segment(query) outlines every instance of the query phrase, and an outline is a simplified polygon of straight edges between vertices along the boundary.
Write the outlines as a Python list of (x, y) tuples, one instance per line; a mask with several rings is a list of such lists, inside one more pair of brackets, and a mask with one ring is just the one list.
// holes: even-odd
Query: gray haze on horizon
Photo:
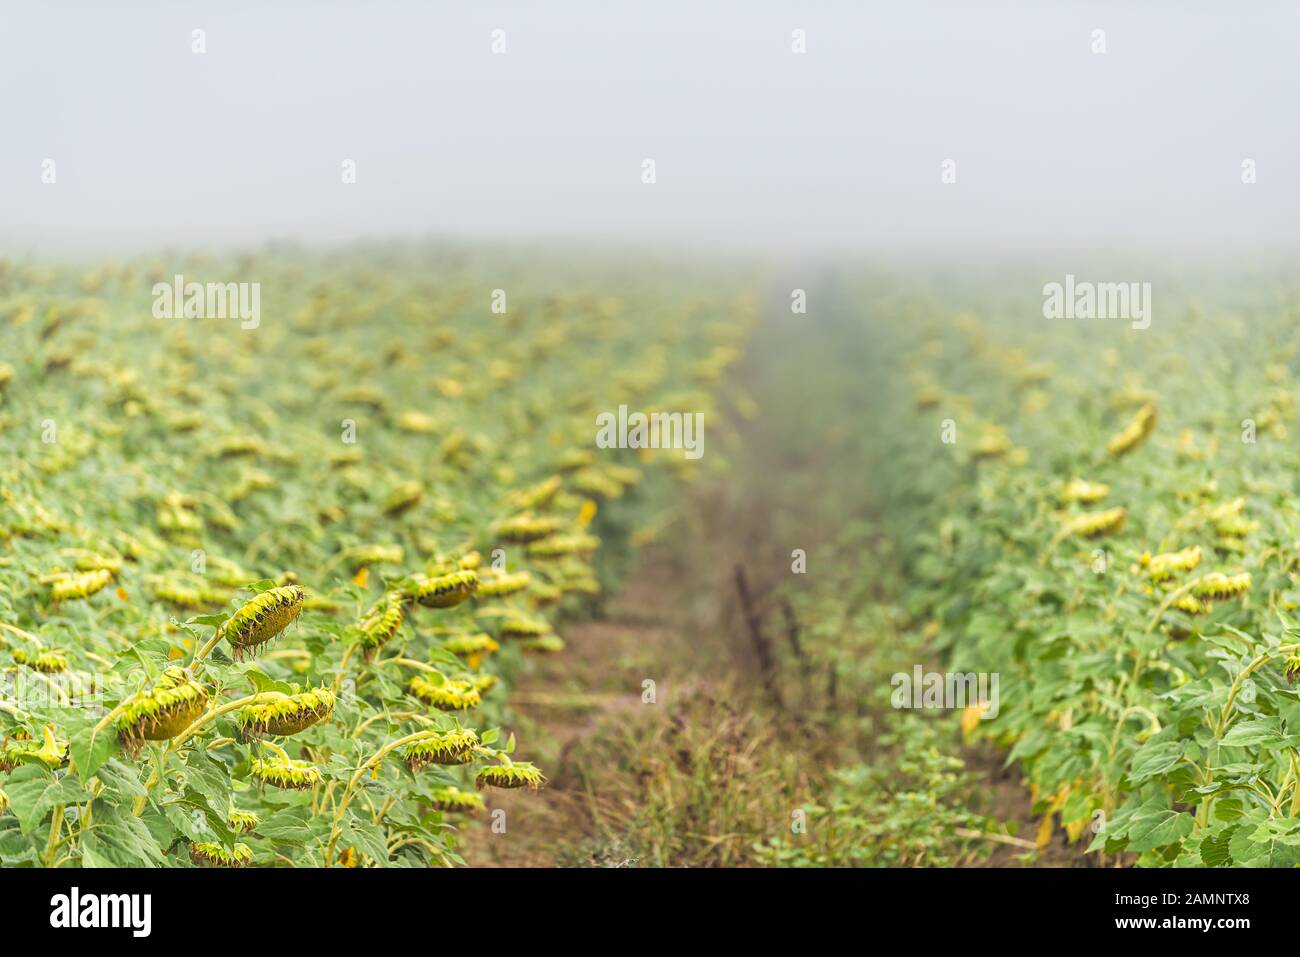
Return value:
[[(1072, 248), (1197, 251), (1227, 258), (1291, 246), (1300, 210), (1300, 57), (1300, 4), (1261, 3), (1221, 12), (1207, 3), (916, 3), (662, 2), (647, 6), (581, 2), (177, 2), (123, 3), (58, 2), (0, 7), (0, 129), (0, 252), (19, 255), (114, 254), (167, 247), (255, 247), (273, 238), (332, 244), (367, 237), (552, 240), (806, 254), (823, 249), (879, 249), (912, 255)], [(656, 160), (658, 183), (640, 183), (642, 159)], [(1242, 185), (1241, 162), (1257, 161), (1259, 183)], [(207, 53), (191, 53), (191, 30), (206, 30)], [(941, 162), (957, 162), (957, 184), (940, 183)], [(794, 29), (806, 30), (807, 54), (790, 52)], [(341, 183), (342, 160), (357, 162), (357, 183)], [(41, 183), (41, 163), (57, 163), (57, 184)], [(1091, 53), (1092, 30), (1106, 32), (1106, 54)], [(505, 31), (506, 54), (490, 51), (494, 29)]]

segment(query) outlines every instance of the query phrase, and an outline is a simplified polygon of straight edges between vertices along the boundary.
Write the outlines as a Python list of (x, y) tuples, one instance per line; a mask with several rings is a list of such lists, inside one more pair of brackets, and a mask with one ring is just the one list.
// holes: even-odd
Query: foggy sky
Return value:
[[(363, 237), (549, 238), (782, 251), (840, 247), (932, 252), (1068, 247), (1245, 251), (1291, 245), (1300, 208), (1300, 4), (1121, 3), (749, 2), (372, 2), (46, 2), (0, 7), (0, 250), (13, 254), (112, 253), (172, 245), (246, 247), (277, 237), (329, 243)], [(1241, 162), (1256, 160), (1259, 183), (1242, 185)], [(940, 183), (941, 162), (957, 161), (957, 184)], [(357, 162), (357, 184), (340, 183), (343, 159)], [(657, 184), (640, 183), (645, 157), (657, 162)], [(207, 53), (190, 52), (193, 29), (206, 30)], [(794, 29), (806, 30), (807, 54), (790, 52)], [(1107, 53), (1091, 53), (1093, 29), (1105, 29)], [(44, 159), (56, 162), (57, 184), (40, 182)], [(506, 54), (491, 53), (493, 29), (505, 31)]]

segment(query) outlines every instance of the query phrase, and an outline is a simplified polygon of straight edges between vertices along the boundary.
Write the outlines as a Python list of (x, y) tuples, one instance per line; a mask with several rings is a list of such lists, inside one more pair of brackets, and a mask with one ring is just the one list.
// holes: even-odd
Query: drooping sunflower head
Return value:
[(1123, 506), (1110, 509), (1083, 513), (1074, 517), (1064, 525), (1058, 534), (1058, 538), (1073, 534), (1087, 538), (1091, 538), (1114, 533), (1122, 529), (1127, 517), (1127, 511)]
[(1103, 483), (1093, 482), (1078, 478), (1073, 478), (1066, 485), (1061, 494), (1061, 500), (1065, 503), (1071, 503), (1094, 504), (1109, 495), (1110, 487)]
[(450, 786), (433, 789), (430, 793), (430, 805), (436, 810), (444, 812), (457, 812), (473, 814), (480, 812), (485, 808), (485, 804), (481, 796), (474, 792), (467, 792), (455, 787)]
[(237, 720), (240, 737), (246, 741), (256, 741), (266, 734), (282, 736), (295, 734), (331, 717), (337, 698), (331, 689), (322, 687), (294, 694), (272, 701), (252, 705), (240, 710)]
[(254, 854), (249, 847), (241, 843), (237, 843), (229, 850), (216, 842), (196, 842), (191, 845), (191, 859), (198, 866), (235, 868), (243, 867), (252, 862)]
[(570, 472), (594, 464), (596, 460), (595, 452), (587, 448), (570, 448), (563, 453), (556, 459), (556, 468), (562, 472)]
[(498, 676), (490, 673), (476, 673), (464, 679), (468, 682), (478, 691), (480, 695), (485, 695), (495, 687), (499, 680)]
[(480, 691), (470, 681), (445, 679), (439, 682), (435, 676), (415, 675), (408, 684), (408, 692), (423, 702), (439, 710), (448, 711), (466, 710), (478, 707), (481, 703)]
[(526, 571), (508, 573), (492, 569), (486, 569), (480, 573), (480, 583), (476, 593), (476, 598), (500, 598), (521, 592), (529, 588), (532, 583), (532, 575)]
[(29, 736), (25, 737), (15, 734), (7, 735), (0, 749), (0, 773), (8, 773), (23, 763), (36, 763), (52, 770), (61, 767), (67, 762), (68, 752), (68, 743), (56, 736), (53, 726), (48, 725), (43, 729), (42, 742), (38, 746)]
[(544, 621), (533, 619), (517, 617), (511, 617), (502, 622), (500, 626), (500, 633), (503, 638), (516, 639), (529, 639), (543, 636), (551, 633), (551, 626)]
[(599, 595), (602, 589), (600, 583), (590, 568), (584, 565), (563, 569), (554, 582), (564, 595), (573, 594), (592, 596)]
[(1137, 447), (1151, 434), (1156, 424), (1157, 415), (1155, 406), (1148, 402), (1141, 407), (1132, 420), (1108, 441), (1107, 450), (1112, 457), (1123, 456)]
[(1177, 572), (1191, 570), (1199, 564), (1203, 556), (1202, 549), (1198, 544), (1175, 552), (1158, 554), (1154, 556), (1144, 553), (1140, 560), (1145, 568), (1152, 581), (1162, 581), (1171, 577)]
[(358, 626), (361, 636), (361, 644), (367, 657), (371, 656), (394, 636), (402, 625), (405, 615), (401, 592), (388, 592), (370, 611)]
[(184, 609), (201, 610), (220, 607), (226, 603), (232, 595), (229, 591), (212, 587), (203, 582), (175, 577), (155, 577), (146, 580), (156, 598)]
[(244, 834), (252, 833), (261, 823), (257, 814), (250, 812), (244, 812), (232, 810), (228, 813), (227, 823), (231, 830)]
[(245, 569), (233, 561), (217, 556), (207, 556), (206, 561), (206, 568), (205, 575), (216, 584), (230, 588), (240, 588), (257, 579), (257, 575)]
[(495, 527), (495, 533), (503, 542), (523, 544), (544, 538), (561, 530), (565, 524), (564, 519), (554, 516), (537, 516), (527, 512), (499, 521)]
[(12, 653), (13, 660), (18, 664), (46, 674), (55, 674), (65, 672), (70, 665), (67, 656), (61, 652), (50, 650), (40, 651), (34, 654), (22, 648), (16, 648)]
[(113, 572), (107, 569), (98, 569), (82, 573), (60, 575), (52, 581), (50, 596), (54, 602), (77, 599), (87, 598), (104, 589), (112, 580)]
[(614, 463), (606, 463), (603, 468), (606, 475), (622, 485), (630, 487), (638, 485), (642, 479), (642, 471), (636, 467)]
[(1002, 427), (994, 425), (985, 425), (977, 435), (972, 448), (971, 457), (973, 461), (984, 461), (1002, 458), (1013, 450), (1013, 444), (1010, 437)]
[(534, 486), (510, 493), (507, 500), (513, 506), (522, 510), (542, 508), (549, 504), (560, 490), (562, 485), (562, 478), (556, 475), (551, 476)]
[(463, 729), (450, 731), (415, 742), (407, 746), (403, 753), (403, 761), (413, 773), (430, 764), (449, 765), (466, 764), (473, 760), (474, 749), (478, 744), (478, 736), (473, 729)]
[(138, 753), (145, 741), (168, 740), (178, 735), (196, 721), (207, 706), (209, 698), (207, 690), (180, 667), (172, 667), (165, 670), (153, 687), (135, 693), (125, 702), (116, 722), (119, 737), (125, 749), (132, 754)]
[(259, 649), (278, 635), (301, 615), (306, 597), (304, 589), (294, 583), (264, 591), (238, 609), (221, 627), (221, 633), (231, 644), (236, 660), (241, 660), (244, 656), (257, 653)]
[(565, 647), (565, 642), (558, 635), (548, 634), (536, 637), (524, 639), (519, 642), (519, 646), (524, 652), (550, 654), (562, 652)]
[(365, 544), (351, 547), (340, 554), (340, 558), (347, 562), (353, 570), (374, 565), (387, 564), (398, 565), (404, 560), (404, 548), (399, 544)]
[(309, 789), (322, 781), (322, 775), (319, 769), (304, 761), (284, 758), (278, 755), (267, 758), (257, 758), (252, 761), (250, 768), (251, 777), (263, 787), (267, 785), (283, 789)]
[(499, 650), (499, 644), (489, 635), (485, 633), (454, 635), (445, 640), (442, 646), (444, 650), (461, 657), (471, 657), (488, 655)]
[(424, 496), (424, 491), (419, 482), (411, 480), (403, 482), (394, 487), (389, 493), (384, 502), (384, 512), (390, 516), (398, 516), (412, 508), (421, 502)]
[(534, 791), (538, 790), (544, 785), (546, 780), (541, 771), (530, 763), (514, 763), (488, 766), (480, 770), (476, 776), (476, 787), (481, 790), (486, 787), (509, 789), (527, 788)]
[(432, 577), (421, 576), (414, 580), (414, 585), (406, 592), (406, 596), (425, 607), (434, 608), (446, 608), (458, 605), (475, 593), (479, 584), (478, 574), (474, 570), (463, 569)]
[(553, 583), (548, 582), (534, 581), (530, 589), (530, 595), (533, 605), (540, 607), (550, 605), (560, 600), (564, 593), (562, 589)]
[(1173, 602), (1172, 607), (1188, 615), (1201, 615), (1208, 614), (1212, 609), (1211, 604), (1207, 601), (1192, 595), (1184, 595)]
[(615, 500), (623, 496), (624, 486), (606, 470), (594, 468), (585, 468), (574, 472), (570, 478), (570, 486), (574, 492), (600, 500)]
[(597, 536), (586, 534), (564, 534), (551, 536), (528, 544), (527, 552), (530, 557), (540, 559), (554, 559), (572, 556), (589, 556), (600, 547), (601, 541)]
[(1193, 588), (1193, 593), (1198, 597), (1211, 601), (1228, 599), (1241, 596), (1251, 589), (1251, 573), (1245, 572), (1231, 576), (1218, 572), (1213, 572), (1204, 576)]

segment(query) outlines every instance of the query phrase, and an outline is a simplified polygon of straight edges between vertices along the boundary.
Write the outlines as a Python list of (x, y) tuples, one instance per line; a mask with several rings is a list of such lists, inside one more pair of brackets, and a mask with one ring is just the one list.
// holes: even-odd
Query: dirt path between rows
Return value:
[[(655, 544), (642, 552), (617, 593), (605, 598), (594, 619), (569, 623), (561, 630), (568, 647), (556, 657), (536, 659), (511, 689), (512, 728), (550, 778), (541, 793), (493, 792), (486, 795), (490, 813), (462, 827), (462, 853), (470, 864), (484, 866), (645, 866), (623, 842), (651, 780), (640, 780), (649, 772), (617, 745), (647, 740), (649, 728), (693, 694), (713, 695), (719, 682), (757, 700), (766, 693), (758, 659), (771, 655), (756, 647), (737, 594), (736, 565), (746, 566), (756, 595), (769, 594), (789, 570), (789, 543), (775, 542), (774, 515), (800, 532), (800, 546), (810, 549), (831, 537), (841, 517), (812, 506), (829, 483), (857, 480), (836, 459), (836, 440), (814, 434), (833, 425), (816, 419), (828, 407), (866, 401), (861, 394), (808, 397), (790, 388), (785, 347), (768, 343), (766, 357), (749, 355), (735, 385), (767, 404), (799, 407), (784, 426), (767, 421), (740, 422), (730, 479), (703, 484), (681, 494), (675, 522)], [(1084, 856), (1087, 839), (1071, 846), (1058, 828), (1044, 848), (1033, 850), (1041, 823), (1017, 769), (1003, 767), (1003, 756), (991, 749), (965, 749), (962, 756), (980, 780), (978, 812), (1016, 825), (1014, 838), (991, 841), (992, 857), (968, 856), (998, 866), (1095, 866), (1097, 858)], [(770, 603), (759, 609), (769, 640), (784, 641), (785, 625)], [(816, 799), (816, 773), (800, 768), (794, 788), (800, 797)], [(811, 365), (836, 361), (829, 346), (814, 344), (802, 362)], [(654, 682), (654, 704), (645, 702), (647, 681)], [(793, 673), (780, 676), (788, 683), (807, 678)], [(605, 766), (592, 766), (591, 754), (601, 755)], [(779, 328), (769, 331), (776, 337), (793, 334)], [(599, 738), (604, 748), (586, 747)]]
[[(699, 581), (677, 579), (672, 558), (658, 549), (645, 554), (636, 571), (599, 619), (572, 624), (564, 630), (568, 647), (563, 655), (538, 660), (512, 692), (511, 702), (518, 719), (512, 730), (541, 750), (537, 757), (551, 779), (541, 792), (492, 792), (487, 795), (489, 810), (505, 810), (504, 827), (490, 813), (466, 825), (461, 835), (465, 859), (474, 866), (637, 866), (635, 851), (622, 846), (625, 825), (638, 809), (633, 799), (611, 800), (610, 794), (625, 795), (625, 789), (603, 787), (603, 779), (621, 772), (616, 768), (585, 768), (575, 756), (583, 743), (599, 733), (635, 739), (637, 723), (654, 720), (650, 709), (667, 704), (694, 679), (679, 658), (699, 629), (688, 621), (686, 611), (692, 604), (717, 613), (717, 620), (734, 619), (738, 612), (729, 595), (700, 596), (689, 594)], [(1047, 846), (1031, 854), (1042, 819), (1032, 813), (1032, 802), (1017, 769), (1004, 767), (1004, 755), (989, 747), (967, 748), (962, 755), (981, 781), (979, 810), (998, 820), (1015, 823), (1016, 840), (992, 842), (991, 854), (979, 862), (981, 866), (1096, 867), (1097, 859), (1083, 854), (1087, 841), (1069, 845), (1063, 830), (1055, 829)], [(656, 674), (656, 705), (643, 703), (643, 681)]]
[[(537, 660), (510, 693), (519, 737), (541, 748), (538, 762), (548, 773), (548, 785), (538, 793), (493, 791), (485, 795), (490, 813), (466, 827), (462, 836), (466, 861), (477, 866), (633, 865), (637, 861), (619, 856), (620, 826), (636, 808), (611, 806), (585, 783), (590, 775), (600, 776), (601, 770), (575, 766), (574, 747), (609, 724), (628, 727), (652, 717), (646, 712), (672, 695), (676, 666), (661, 657), (679, 643), (684, 623), (679, 600), (686, 583), (675, 579), (671, 560), (657, 550), (647, 554), (599, 618), (570, 624), (564, 628), (565, 653)], [(656, 704), (643, 703), (645, 680), (655, 681)], [(504, 832), (498, 817), (495, 830), (491, 811), (505, 810)]]

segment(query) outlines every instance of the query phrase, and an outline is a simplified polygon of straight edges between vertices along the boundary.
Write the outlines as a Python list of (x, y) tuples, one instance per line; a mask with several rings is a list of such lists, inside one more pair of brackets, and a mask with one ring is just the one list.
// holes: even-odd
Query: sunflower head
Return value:
[(1193, 592), (1197, 597), (1210, 601), (1229, 599), (1243, 595), (1251, 589), (1251, 574), (1247, 572), (1229, 576), (1219, 572), (1213, 572), (1204, 576), (1193, 588)]
[(1146, 402), (1138, 411), (1133, 419), (1118, 433), (1108, 441), (1107, 450), (1112, 457), (1119, 457), (1128, 453), (1141, 444), (1151, 433), (1156, 425), (1157, 415), (1155, 405)]
[(623, 485), (606, 471), (594, 468), (586, 468), (575, 472), (570, 479), (571, 488), (577, 492), (597, 499), (612, 500), (620, 498), (624, 492)]
[(565, 642), (558, 635), (548, 634), (536, 637), (524, 639), (518, 643), (522, 651), (534, 653), (552, 654), (562, 652), (565, 647)]
[(404, 620), (403, 596), (398, 592), (388, 592), (371, 610), (358, 626), (361, 636), (361, 643), (365, 656), (370, 657), (396, 634)]
[(471, 681), (443, 679), (440, 684), (435, 677), (423, 675), (415, 675), (408, 684), (408, 692), (428, 705), (443, 711), (455, 711), (466, 710), (478, 707), (481, 702), (480, 692)]
[(482, 695), (486, 694), (494, 688), (498, 682), (498, 676), (490, 673), (474, 674), (465, 679)]
[(436, 810), (444, 812), (456, 812), (474, 814), (480, 812), (485, 808), (485, 804), (481, 796), (474, 792), (465, 792), (453, 786), (434, 788), (430, 793), (430, 804)]
[(530, 763), (514, 763), (488, 766), (479, 771), (476, 777), (476, 787), (481, 790), (486, 787), (509, 789), (527, 788), (534, 791), (538, 790), (544, 785), (546, 780), (541, 771)]
[(553, 500), (562, 487), (562, 478), (556, 475), (548, 478), (534, 486), (513, 492), (508, 497), (509, 504), (522, 510), (526, 510), (545, 507)]
[(252, 654), (278, 635), (301, 615), (306, 597), (304, 589), (294, 583), (265, 590), (236, 611), (221, 627), (220, 632), (231, 644), (236, 660), (241, 660), (244, 656)]
[(538, 559), (554, 559), (572, 556), (588, 556), (597, 550), (601, 543), (599, 537), (589, 534), (564, 534), (553, 535), (528, 544), (527, 552), (530, 557)]
[(138, 692), (125, 702), (116, 724), (121, 742), (129, 753), (136, 754), (147, 740), (168, 740), (178, 735), (198, 719), (207, 706), (209, 698), (207, 690), (193, 679), (184, 668), (172, 667), (164, 671), (152, 688)]
[(16, 648), (12, 654), (13, 660), (18, 664), (46, 674), (55, 674), (65, 672), (70, 665), (66, 655), (57, 651), (41, 651), (35, 654), (30, 653), (22, 648)]
[(1162, 581), (1170, 578), (1177, 572), (1192, 570), (1202, 561), (1203, 553), (1200, 545), (1194, 545), (1176, 552), (1163, 553), (1152, 556), (1148, 553), (1144, 553), (1140, 560), (1152, 581)]
[(473, 758), (474, 748), (479, 744), (476, 732), (471, 729), (450, 731), (415, 742), (407, 746), (403, 753), (403, 761), (413, 773), (430, 764), (449, 765), (468, 764)]
[(254, 780), (264, 787), (268, 785), (282, 789), (299, 790), (309, 789), (322, 781), (322, 775), (319, 769), (305, 761), (286, 759), (277, 755), (269, 758), (256, 758), (251, 762), (250, 772)]
[(281, 736), (296, 734), (331, 716), (337, 699), (332, 690), (322, 687), (290, 695), (273, 701), (252, 705), (243, 709), (237, 719), (240, 737), (247, 742), (255, 741), (267, 734)]
[(402, 563), (404, 556), (404, 548), (399, 544), (363, 544), (346, 549), (340, 556), (344, 560), (355, 570), (373, 565), (388, 564), (396, 565)]
[(527, 590), (532, 583), (532, 577), (528, 571), (508, 573), (493, 569), (486, 569), (480, 572), (480, 583), (476, 593), (476, 598), (500, 598)]
[(231, 810), (228, 816), (227, 823), (231, 830), (244, 834), (252, 833), (261, 822), (256, 813)]
[(563, 519), (553, 516), (536, 516), (526, 512), (511, 517), (500, 522), (495, 526), (495, 533), (503, 542), (524, 544), (544, 538), (561, 530), (565, 524)]
[(71, 573), (58, 576), (52, 581), (50, 597), (55, 602), (89, 597), (104, 589), (113, 578), (113, 572), (107, 569), (99, 569), (80, 573)]
[(1110, 509), (1081, 513), (1070, 520), (1061, 530), (1060, 536), (1074, 534), (1087, 538), (1092, 538), (1115, 533), (1124, 526), (1127, 516), (1127, 511), (1123, 506)]
[(1292, 655), (1287, 658), (1285, 668), (1285, 677), (1289, 683), (1294, 684), (1300, 679), (1300, 655)]
[(29, 737), (7, 736), (0, 750), (0, 773), (8, 773), (24, 762), (40, 764), (51, 770), (61, 767), (66, 763), (68, 755), (68, 742), (57, 737), (52, 726), (48, 725), (43, 729), (43, 742), (39, 746)]
[(543, 636), (551, 633), (551, 626), (543, 621), (517, 617), (511, 617), (502, 622), (500, 626), (500, 633), (503, 638), (518, 639), (529, 639)]
[(253, 854), (250, 848), (241, 843), (237, 843), (229, 850), (219, 844), (211, 842), (196, 842), (191, 845), (191, 859), (198, 866), (234, 868), (243, 867), (252, 862)]
[(406, 597), (428, 608), (446, 608), (458, 605), (475, 593), (479, 584), (479, 576), (474, 570), (461, 569), (431, 577), (421, 576), (415, 579), (413, 586), (406, 593)]
[(457, 656), (464, 657), (484, 656), (499, 651), (499, 644), (489, 635), (485, 633), (470, 634), (454, 635), (446, 639), (443, 643), (443, 649)]

